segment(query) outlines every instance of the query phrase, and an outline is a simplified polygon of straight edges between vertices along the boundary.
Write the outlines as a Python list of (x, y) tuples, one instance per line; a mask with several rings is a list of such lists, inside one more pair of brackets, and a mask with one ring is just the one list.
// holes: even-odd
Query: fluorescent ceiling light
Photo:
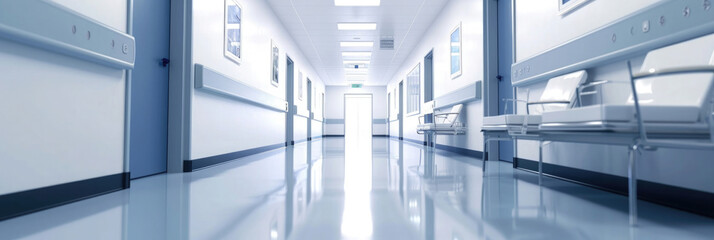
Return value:
[(340, 44), (341, 47), (373, 47), (374, 43), (375, 42), (367, 41), (344, 41), (340, 42)]
[(372, 53), (373, 52), (342, 52), (342, 56), (345, 57), (371, 57)]
[(338, 30), (376, 30), (378, 24), (374, 23), (339, 23), (337, 24)]
[(380, 0), (334, 0), (335, 6), (380, 6)]
[(342, 62), (346, 65), (366, 65), (370, 64), (370, 61), (368, 60), (345, 60)]

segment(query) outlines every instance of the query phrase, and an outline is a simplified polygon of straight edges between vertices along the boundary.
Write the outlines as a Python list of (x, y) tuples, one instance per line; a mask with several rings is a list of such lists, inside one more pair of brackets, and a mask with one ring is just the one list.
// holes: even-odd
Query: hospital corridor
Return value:
[(67, 0), (0, 0), (0, 239), (112, 239), (131, 240), (188, 239), (325, 240), (342, 239), (432, 240), (603, 239), (714, 239), (714, 10), (709, 0)]

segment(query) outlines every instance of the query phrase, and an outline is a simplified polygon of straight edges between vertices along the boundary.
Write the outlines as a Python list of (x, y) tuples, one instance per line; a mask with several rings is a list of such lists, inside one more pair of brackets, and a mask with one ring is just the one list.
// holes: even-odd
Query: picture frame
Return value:
[(224, 19), (224, 56), (240, 65), (242, 58), (242, 31), (241, 27), (242, 23), (242, 17), (243, 7), (235, 0), (225, 0)]
[(579, 7), (591, 1), (592, 0), (556, 0), (558, 1), (559, 11), (558, 15), (562, 16), (567, 14), (573, 11)]
[(407, 74), (406, 81), (406, 98), (407, 105), (406, 112), (407, 116), (419, 114), (420, 110), (421, 100), (421, 63), (419, 63)]
[(271, 83), (273, 86), (278, 87), (279, 85), (279, 49), (277, 45), (274, 40), (271, 39), (271, 71)]
[(299, 100), (303, 100), (303, 74), (300, 70), (298, 73), (298, 98)]
[(462, 34), (463, 36), (462, 25), (459, 21), (458, 25), (453, 28), (450, 33), (449, 39), (450, 67), (450, 74), (452, 80), (462, 75)]

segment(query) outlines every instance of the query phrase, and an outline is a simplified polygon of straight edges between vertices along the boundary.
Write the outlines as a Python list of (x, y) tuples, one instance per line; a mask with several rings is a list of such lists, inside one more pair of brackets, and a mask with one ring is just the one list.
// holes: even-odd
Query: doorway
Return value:
[(130, 120), (129, 152), (131, 179), (167, 172), (168, 118), (169, 58), (170, 1), (135, 1), (133, 7), (133, 33), (136, 43), (141, 49), (136, 52), (135, 67), (131, 73), (130, 102)]
[(345, 137), (346, 141), (358, 141), (362, 142), (367, 141), (371, 142), (372, 134), (372, 125), (373, 121), (372, 116), (372, 95), (366, 94), (345, 94), (344, 98), (345, 106), (344, 116), (345, 122)]
[[(510, 104), (503, 99), (509, 99), (514, 97), (513, 93), (514, 91), (511, 82), (511, 66), (513, 63), (513, 42), (512, 19), (512, 1), (498, 1), (498, 22), (498, 72), (501, 77), (498, 83), (498, 96), (499, 102), (498, 107), (499, 115), (514, 113), (516, 112), (505, 113), (504, 111), (505, 104)], [(511, 162), (513, 161), (514, 153), (514, 141), (500, 141), (498, 145), (499, 147), (499, 159), (504, 161)], [(510, 107), (508, 108), (512, 110), (514, 108)]]
[(312, 86), (312, 82), (308, 77), (307, 82), (307, 106), (309, 119), (308, 117), (307, 122), (307, 139), (308, 141), (312, 140), (312, 129), (313, 109), (312, 107), (314, 99), (312, 97), (313, 91)]
[(286, 66), (286, 99), (287, 103), (286, 122), (286, 136), (285, 138), (286, 142), (285, 144), (286, 146), (294, 144), (294, 133), (293, 129), (295, 109), (294, 106), (294, 63), (290, 57), (286, 57), (287, 61)]
[[(434, 92), (433, 85), (434, 87), (433, 78), (433, 49), (424, 58), (424, 103), (434, 100)], [(425, 114), (424, 119), (424, 123), (431, 123), (433, 118), (433, 113), (431, 114)], [(424, 136), (424, 142), (433, 147), (435, 143), (430, 141), (432, 140), (426, 133)]]
[(398, 98), (399, 96), (398, 103), (398, 112), (399, 130), (399, 140), (403, 140), (403, 124), (404, 116), (403, 111), (404, 113), (403, 106), (403, 80), (399, 82), (398, 92)]

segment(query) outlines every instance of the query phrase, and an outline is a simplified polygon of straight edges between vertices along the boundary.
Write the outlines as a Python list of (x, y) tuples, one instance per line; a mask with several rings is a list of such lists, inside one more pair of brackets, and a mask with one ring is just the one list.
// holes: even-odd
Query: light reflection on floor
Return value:
[(509, 163), (489, 162), (485, 178), (478, 159), (446, 152), (426, 150), (421, 146), (383, 138), (374, 138), (370, 148), (370, 144), (345, 144), (344, 138), (327, 138), (248, 157), (196, 172), (183, 174), (165, 174), (132, 181), (131, 189), (101, 196), (48, 210), (0, 222), (0, 239), (710, 239), (714, 234), (714, 220), (646, 202), (640, 202), (640, 227), (632, 228), (628, 226), (626, 197), (546, 177), (540, 187), (535, 174), (513, 169)]

